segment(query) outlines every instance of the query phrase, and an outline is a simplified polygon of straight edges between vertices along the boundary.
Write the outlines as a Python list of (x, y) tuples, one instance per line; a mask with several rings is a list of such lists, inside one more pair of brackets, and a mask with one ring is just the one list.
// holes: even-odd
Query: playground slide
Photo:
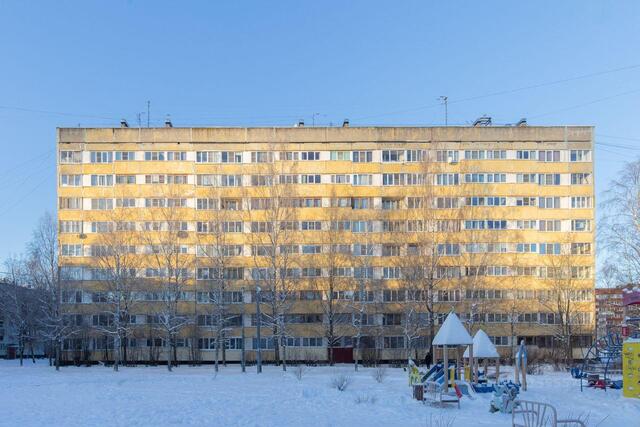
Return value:
[(472, 386), (466, 381), (456, 380), (455, 383), (463, 395), (469, 397), (470, 399), (474, 399), (475, 397), (475, 391), (474, 391)]

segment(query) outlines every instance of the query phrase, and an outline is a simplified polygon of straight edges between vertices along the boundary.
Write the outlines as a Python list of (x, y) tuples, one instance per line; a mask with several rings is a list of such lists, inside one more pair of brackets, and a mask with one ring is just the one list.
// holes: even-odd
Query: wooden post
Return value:
[(499, 356), (496, 360), (496, 384), (499, 383), (500, 367), (500, 360)]
[(448, 368), (448, 359), (447, 346), (443, 344), (443, 358), (444, 378), (444, 389), (445, 393), (448, 392), (448, 375), (449, 377)]
[(470, 383), (476, 383), (477, 373), (475, 365), (476, 365), (475, 362), (473, 350), (473, 344), (472, 342), (469, 346), (469, 353), (470, 375)]

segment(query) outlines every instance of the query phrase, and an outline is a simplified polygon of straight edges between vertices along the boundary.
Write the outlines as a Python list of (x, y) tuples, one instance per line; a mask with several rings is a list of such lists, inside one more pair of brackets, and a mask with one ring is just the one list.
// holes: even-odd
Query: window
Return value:
[(60, 197), (59, 200), (59, 209), (63, 210), (64, 209), (82, 209), (82, 198), (66, 197)]
[(331, 183), (334, 184), (348, 184), (351, 182), (350, 177), (351, 179), (351, 175), (346, 174), (343, 174), (339, 175), (331, 175)]
[(348, 151), (331, 151), (330, 158), (331, 160), (344, 161), (349, 161), (351, 153)]
[(519, 197), (517, 198), (516, 199), (516, 206), (535, 206), (537, 205), (536, 200), (537, 202), (537, 198), (533, 197)]
[(321, 230), (321, 221), (302, 221), (301, 224), (301, 229), (305, 231), (312, 230)]
[(301, 152), (300, 155), (301, 160), (306, 161), (311, 161), (320, 160), (320, 152), (315, 152), (311, 151), (309, 152)]
[(134, 175), (116, 175), (116, 184), (135, 184), (136, 182), (136, 176)]
[(370, 174), (354, 174), (353, 177), (353, 185), (372, 185), (372, 175)]
[(223, 232), (226, 233), (242, 233), (243, 231), (243, 223), (240, 221), (232, 221), (228, 222), (224, 222), (222, 223), (223, 227)]
[(516, 252), (521, 253), (537, 253), (537, 244), (533, 243), (518, 243), (516, 246)]
[(560, 185), (560, 174), (539, 174), (538, 177), (539, 177), (538, 184), (541, 185)]
[(134, 198), (120, 198), (116, 199), (116, 207), (119, 208), (135, 208), (136, 206), (136, 199)]
[(560, 151), (556, 150), (542, 150), (538, 152), (538, 161), (545, 162), (559, 162), (560, 160)]
[(592, 183), (591, 174), (589, 173), (572, 173), (571, 176), (571, 184), (574, 185), (581, 185), (590, 184)]
[(490, 336), (491, 341), (497, 346), (508, 346), (509, 344), (509, 336)]
[(91, 151), (90, 154), (90, 162), (93, 163), (112, 163), (112, 158), (113, 152), (103, 151)]
[[(383, 324), (384, 326), (388, 326), (401, 325), (402, 323), (402, 314), (400, 313), (384, 313), (383, 316)], [(393, 338), (391, 337), (384, 337), (387, 338)]]
[(385, 210), (397, 210), (401, 209), (401, 199), (397, 199), (383, 198), (382, 201), (382, 209)]
[(539, 223), (539, 230), (542, 231), (554, 232), (561, 231), (561, 221), (559, 220), (540, 220)]
[(587, 162), (591, 161), (591, 151), (589, 150), (571, 150), (570, 155), (570, 161), (573, 162)]
[(273, 183), (273, 177), (269, 175), (251, 175), (250, 179), (251, 183), (251, 186), (271, 186)]
[(165, 161), (166, 159), (166, 154), (165, 152), (157, 151), (148, 151), (144, 153), (144, 160), (147, 161)]
[(91, 175), (91, 186), (112, 186), (113, 184), (113, 175)]
[(385, 162), (400, 162), (404, 161), (404, 154), (405, 154), (404, 150), (383, 150), (382, 153), (382, 161)]
[(448, 162), (453, 163), (458, 162), (459, 158), (459, 152), (456, 150), (437, 150), (436, 153), (436, 161), (439, 162)]
[(61, 247), (61, 256), (75, 257), (79, 257), (83, 256), (83, 248), (82, 244), (62, 244)]
[(488, 197), (469, 197), (465, 198), (465, 206), (506, 206), (506, 197)]
[(351, 230), (353, 233), (357, 233), (372, 232), (373, 230), (373, 223), (370, 221), (358, 220), (360, 221), (352, 221), (351, 226)]
[(425, 151), (421, 150), (406, 150), (406, 154), (405, 159), (406, 162), (419, 162), (423, 161), (425, 155)]
[(91, 209), (94, 210), (106, 210), (113, 209), (113, 199), (91, 199)]
[(322, 246), (320, 245), (302, 245), (302, 254), (320, 254), (322, 251)]
[(400, 256), (400, 245), (384, 244), (382, 247), (382, 256), (388, 257), (391, 256)]
[(438, 197), (435, 204), (437, 209), (447, 209), (458, 208), (459, 206), (459, 199), (457, 198), (443, 197)]
[(577, 219), (571, 221), (571, 229), (572, 231), (581, 232), (591, 231), (591, 221), (586, 219)]
[(60, 176), (60, 185), (64, 187), (75, 187), (82, 186), (82, 175), (67, 175), (65, 174)]
[(267, 152), (261, 151), (263, 152), (251, 152), (251, 163), (268, 163), (273, 162), (273, 153), (271, 152)]
[(82, 163), (82, 152), (80, 151), (60, 151), (60, 163), (63, 164), (77, 164)]
[(560, 197), (540, 197), (538, 201), (538, 207), (542, 209), (559, 209), (560, 207)]
[(383, 278), (386, 279), (397, 279), (401, 278), (401, 268), (399, 267), (383, 267)]
[(537, 156), (537, 152), (533, 150), (518, 150), (516, 153), (516, 158), (520, 160), (536, 160)]
[(131, 151), (116, 151), (115, 154), (115, 160), (118, 161), (131, 161), (135, 160), (135, 152)]
[(367, 198), (353, 197), (355, 198), (351, 198), (351, 205), (352, 209), (356, 210), (357, 209), (369, 209), (373, 208), (372, 198)]
[(100, 221), (102, 222), (92, 222), (91, 225), (91, 232), (96, 233), (105, 233), (112, 232), (113, 230), (113, 224), (114, 223), (110, 222)]
[(199, 210), (217, 210), (219, 207), (218, 199), (206, 198), (198, 198), (196, 201), (196, 209)]
[(516, 179), (517, 183), (537, 183), (537, 174), (533, 173), (534, 174), (517, 174)]
[(458, 185), (459, 183), (459, 175), (457, 174), (445, 173), (443, 174), (437, 174), (436, 177), (436, 184), (439, 185)]
[(242, 175), (219, 175), (197, 174), (197, 185), (202, 186), (232, 187), (238, 187), (242, 186)]
[(320, 184), (321, 182), (321, 175), (317, 174), (313, 175), (301, 175), (300, 178), (300, 183), (303, 184)]
[(62, 233), (81, 233), (82, 231), (82, 222), (80, 221), (60, 221), (59, 224), (59, 232)]
[(590, 255), (591, 253), (591, 243), (571, 243), (571, 254), (576, 255)]
[(352, 154), (353, 162), (362, 163), (368, 163), (372, 162), (372, 152), (370, 151), (354, 151)]
[(592, 206), (592, 198), (587, 196), (577, 196), (575, 197), (571, 197), (571, 208), (591, 208)]
[(545, 255), (560, 255), (561, 251), (561, 247), (560, 243), (541, 243), (539, 244), (540, 252), (538, 253)]
[(300, 153), (296, 152), (286, 151), (288, 152), (280, 152), (279, 155), (279, 160), (282, 161), (297, 161), (299, 158), (299, 154)]
[(438, 244), (437, 249), (437, 253), (444, 256), (459, 255), (460, 253), (460, 249), (459, 244), (455, 244), (448, 243), (444, 244)]

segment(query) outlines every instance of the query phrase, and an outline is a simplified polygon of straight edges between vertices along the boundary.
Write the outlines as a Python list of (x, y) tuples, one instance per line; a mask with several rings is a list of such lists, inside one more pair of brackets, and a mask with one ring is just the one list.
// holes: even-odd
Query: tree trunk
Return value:
[(19, 356), (20, 366), (23, 366), (24, 352), (24, 345), (23, 338), (20, 338), (19, 341)]
[(173, 353), (172, 352), (171, 337), (169, 334), (167, 342), (167, 367), (169, 372), (172, 372), (172, 357)]
[(60, 371), (60, 360), (62, 349), (61, 350), (62, 344), (61, 340), (57, 340), (55, 347), (55, 367), (56, 371)]
[(219, 372), (219, 359), (220, 343), (221, 339), (220, 334), (220, 329), (218, 326), (217, 335), (216, 333), (215, 352), (214, 360), (215, 372)]
[(358, 371), (359, 359), (360, 342), (360, 338), (359, 334), (356, 338), (356, 345), (354, 349), (354, 367), (356, 372)]

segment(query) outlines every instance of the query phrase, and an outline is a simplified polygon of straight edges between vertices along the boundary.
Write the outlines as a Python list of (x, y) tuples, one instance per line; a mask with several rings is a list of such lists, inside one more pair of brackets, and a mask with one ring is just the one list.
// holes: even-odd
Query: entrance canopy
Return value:
[(468, 345), (473, 343), (472, 338), (464, 327), (456, 314), (452, 310), (449, 314), (435, 336), (432, 343), (434, 345), (443, 345), (447, 346), (464, 345)]

